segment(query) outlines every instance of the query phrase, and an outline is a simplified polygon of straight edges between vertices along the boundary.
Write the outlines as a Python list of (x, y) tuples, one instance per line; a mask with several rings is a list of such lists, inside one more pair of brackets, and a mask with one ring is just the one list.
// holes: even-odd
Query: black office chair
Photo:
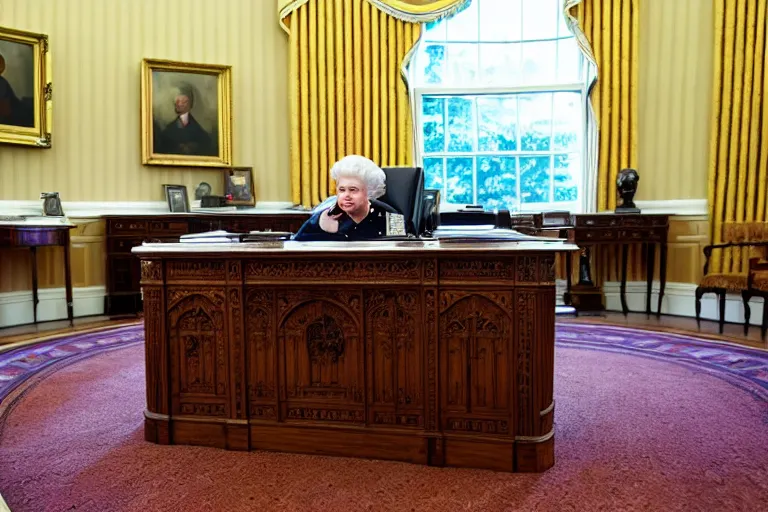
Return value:
[[(424, 193), (423, 185), (424, 181), (423, 170), (419, 167), (384, 167), (383, 170), (386, 176), (386, 193), (378, 200), (390, 206), (405, 217), (406, 232), (410, 235), (418, 236), (423, 231), (422, 208)], [(327, 198), (313, 209), (313, 213), (332, 206), (336, 201), (336, 194)]]
[(393, 207), (405, 217), (406, 231), (409, 235), (417, 236), (421, 234), (422, 226), (422, 213), (424, 193), (424, 176), (422, 167), (383, 167), (386, 177), (386, 193), (379, 200)]

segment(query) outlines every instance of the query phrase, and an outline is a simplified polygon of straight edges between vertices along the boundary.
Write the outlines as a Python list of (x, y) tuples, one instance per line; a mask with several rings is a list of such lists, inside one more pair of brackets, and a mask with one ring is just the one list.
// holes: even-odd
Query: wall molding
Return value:
[[(661, 310), (663, 314), (695, 318), (695, 294), (696, 284), (688, 283), (671, 282), (666, 284), (664, 297)], [(629, 309), (633, 312), (645, 312), (646, 285), (644, 281), (628, 282), (626, 296)], [(741, 296), (737, 294), (727, 294), (726, 299), (726, 323), (744, 324), (744, 310)], [(607, 310), (614, 311), (621, 311), (620, 290), (620, 282), (609, 281), (604, 283), (603, 288)], [(715, 321), (719, 320), (717, 297), (713, 293), (702, 296), (701, 318)], [(751, 312), (750, 325), (760, 326), (762, 320), (763, 302), (761, 298), (753, 298), (750, 302), (750, 308)], [(658, 297), (659, 282), (654, 280), (651, 295), (652, 312), (655, 313)]]
[(653, 214), (671, 214), (681, 216), (708, 216), (708, 203), (707, 199), (680, 199), (678, 200), (653, 200), (643, 201), (639, 200), (635, 201), (636, 206), (640, 209), (642, 213)]
[[(33, 323), (33, 313), (32, 290), (0, 293), (0, 328)], [(73, 287), (73, 312), (75, 317), (91, 316), (104, 314), (104, 300), (106, 293), (106, 286)], [(67, 315), (65, 288), (54, 288), (40, 289), (38, 293), (39, 302), (37, 312), (38, 322), (66, 319)]]
[[(86, 201), (62, 201), (62, 207), (67, 218), (96, 218), (105, 215), (122, 215), (141, 214), (148, 215), (169, 213), (168, 206), (165, 201), (138, 201), (116, 202)], [(42, 215), (42, 200), (0, 200), (0, 215), (19, 215), (38, 216)], [(294, 205), (290, 202), (258, 202), (254, 208), (238, 209), (235, 213), (272, 213), (282, 211), (290, 211), (295, 212), (301, 210), (293, 210)], [(191, 201), (191, 207), (199, 206), (199, 201)]]
[[(690, 283), (668, 282), (665, 287), (665, 291), (661, 314), (695, 318), (695, 290), (698, 285)], [(646, 281), (627, 282), (626, 296), (627, 304), (630, 312), (645, 312), (646, 294)], [(740, 294), (727, 294), (726, 299), (726, 322), (744, 325), (744, 310)], [(620, 281), (606, 281), (603, 286), (606, 310), (611, 311), (621, 312), (620, 287)], [(701, 318), (718, 322), (719, 318), (717, 298), (713, 293), (702, 296), (702, 307)], [(763, 301), (758, 298), (753, 298), (750, 302), (751, 315), (750, 325), (760, 326), (762, 317)], [(659, 281), (653, 281), (651, 302), (652, 312), (655, 313), (658, 300)], [(563, 305), (562, 296), (566, 289), (566, 280), (557, 280), (557, 305)]]
[[(168, 207), (166, 201), (129, 201), (119, 202), (97, 201), (63, 201), (62, 206), (67, 217), (72, 218), (88, 218), (111, 214), (168, 214)], [(656, 214), (672, 214), (680, 216), (708, 216), (708, 208), (707, 199), (681, 199), (679, 200), (662, 200), (636, 201), (636, 205), (643, 213)], [(42, 200), (0, 200), (0, 214), (7, 215), (41, 215), (42, 209)], [(237, 213), (272, 213), (276, 211), (302, 211), (294, 209), (293, 203), (285, 201), (265, 201), (257, 203), (255, 207), (237, 210)], [(199, 201), (192, 201), (190, 205), (194, 208), (199, 205)]]

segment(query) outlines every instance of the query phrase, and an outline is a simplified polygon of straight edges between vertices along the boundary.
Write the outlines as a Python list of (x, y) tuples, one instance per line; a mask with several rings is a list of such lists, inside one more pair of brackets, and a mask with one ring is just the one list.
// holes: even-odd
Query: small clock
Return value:
[(64, 214), (58, 192), (42, 192), (39, 197), (43, 200), (43, 214), (46, 216), (63, 217)]

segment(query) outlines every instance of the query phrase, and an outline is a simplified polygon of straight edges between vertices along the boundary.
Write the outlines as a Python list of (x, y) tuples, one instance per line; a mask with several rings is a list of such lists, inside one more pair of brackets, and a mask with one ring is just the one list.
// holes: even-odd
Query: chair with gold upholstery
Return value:
[(761, 338), (765, 340), (766, 332), (768, 329), (768, 262), (763, 258), (750, 258), (747, 279), (747, 284), (746, 289), (742, 291), (742, 299), (744, 307), (745, 322), (744, 325), (744, 335), (748, 334), (751, 313), (749, 301), (752, 297), (763, 297), (763, 314), (761, 324)]
[(748, 273), (709, 273), (710, 260), (713, 250), (721, 250), (731, 248), (751, 248), (768, 245), (768, 242), (727, 242), (725, 243), (708, 245), (704, 247), (705, 263), (703, 269), (704, 277), (695, 290), (695, 310), (697, 323), (700, 324), (701, 304), (701, 299), (704, 294), (713, 293), (718, 296), (719, 322), (719, 332), (723, 333), (725, 318), (726, 294), (730, 293), (741, 294), (743, 300), (744, 292), (748, 290)]

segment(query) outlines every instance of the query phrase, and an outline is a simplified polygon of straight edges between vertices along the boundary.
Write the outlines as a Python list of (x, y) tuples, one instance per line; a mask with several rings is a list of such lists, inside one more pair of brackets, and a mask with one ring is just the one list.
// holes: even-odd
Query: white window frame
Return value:
[[(475, 86), (455, 87), (411, 87), (411, 96), (414, 100), (412, 107), (414, 125), (413, 150), (415, 165), (423, 167), (424, 154), (422, 149), (424, 145), (422, 118), (424, 96), (500, 95), (509, 94), (571, 92), (578, 92), (580, 96), (582, 130), (578, 133), (580, 150), (579, 154), (580, 172), (574, 178), (578, 179), (577, 188), (577, 201), (534, 203), (523, 203), (520, 194), (520, 178), (518, 166), (517, 186), (519, 208), (512, 213), (535, 213), (543, 211), (566, 210), (572, 213), (581, 213), (590, 211), (590, 204), (593, 194), (588, 190), (594, 180), (589, 174), (588, 153), (589, 79), (591, 75), (587, 59), (582, 57), (582, 81), (568, 83), (505, 87), (479, 87)], [(482, 154), (475, 152), (443, 152), (436, 158), (455, 157), (473, 157), (473, 198), (477, 193), (477, 156), (526, 156), (528, 152), (518, 150), (507, 152), (490, 152)], [(446, 194), (442, 194), (440, 207), (442, 211), (454, 211), (462, 208), (466, 205), (446, 202)], [(416, 45), (429, 44), (447, 45), (463, 43), (461, 41), (441, 41), (424, 39), (426, 28), (422, 33), (422, 38)], [(419, 53), (415, 52), (410, 65), (415, 73), (420, 69)], [(559, 37), (555, 38), (514, 41), (520, 43), (530, 43), (563, 39)], [(477, 45), (479, 63), (480, 47), (483, 41), (463, 41)], [(488, 41), (489, 44), (497, 44), (503, 41)], [(550, 186), (555, 186), (553, 175)], [(550, 150), (546, 153), (550, 155), (556, 152)], [(430, 154), (427, 158), (434, 157)]]
[[(422, 167), (425, 156), (422, 150), (424, 146), (422, 118), (424, 96), (500, 95), (508, 94), (575, 92), (581, 95), (581, 124), (583, 128), (578, 134), (579, 158), (580, 171), (577, 177), (577, 200), (566, 202), (539, 202), (523, 203), (520, 199), (520, 186), (519, 173), (517, 182), (519, 205), (518, 213), (532, 213), (556, 210), (567, 210), (573, 213), (581, 213), (587, 211), (587, 195), (584, 190), (588, 184), (586, 159), (587, 143), (586, 139), (587, 111), (587, 89), (584, 83), (574, 83), (554, 86), (530, 86), (497, 88), (414, 88), (414, 96), (416, 101), (414, 123), (414, 152), (416, 165)], [(517, 150), (515, 151), (478, 152), (444, 152), (437, 155), (429, 154), (426, 158), (473, 157), (473, 193), (477, 194), (477, 156), (509, 156), (522, 157), (530, 155), (554, 154), (559, 152), (551, 151), (537, 153)], [(464, 204), (447, 203), (444, 193), (441, 197), (441, 210), (446, 211), (456, 210), (464, 207)], [(555, 185), (552, 177), (550, 187)]]

